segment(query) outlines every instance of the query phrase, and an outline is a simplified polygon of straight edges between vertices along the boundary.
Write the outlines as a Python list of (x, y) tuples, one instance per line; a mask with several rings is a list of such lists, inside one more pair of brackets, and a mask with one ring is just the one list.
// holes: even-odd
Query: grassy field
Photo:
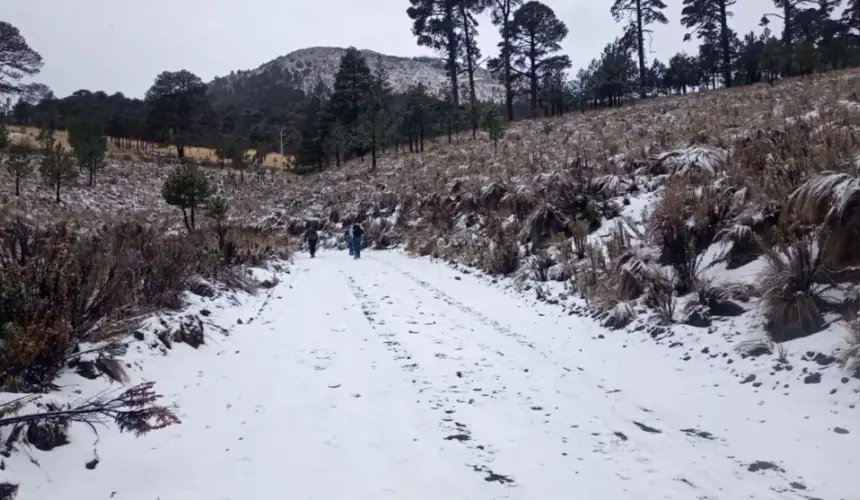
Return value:
[[(194, 147), (186, 147), (186, 155), (192, 158), (217, 162), (218, 160), (214, 150), (210, 148)], [(12, 134), (24, 134), (23, 138), (18, 136), (12, 138), (20, 141), (29, 142), (35, 145), (39, 130), (34, 127), (20, 127), (16, 126), (11, 129)], [(270, 153), (266, 159), (266, 166), (283, 168), (291, 166), (293, 161), (292, 156), (283, 156), (278, 153)], [(153, 146), (152, 151), (159, 153), (170, 155), (175, 155), (176, 151), (175, 147), (162, 144), (147, 144)], [(115, 147), (113, 141), (109, 139), (109, 155), (121, 156), (129, 154), (131, 150), (120, 149)], [(56, 131), (55, 136), (56, 140), (60, 141), (66, 148), (70, 147), (68, 143), (68, 135), (66, 131)]]

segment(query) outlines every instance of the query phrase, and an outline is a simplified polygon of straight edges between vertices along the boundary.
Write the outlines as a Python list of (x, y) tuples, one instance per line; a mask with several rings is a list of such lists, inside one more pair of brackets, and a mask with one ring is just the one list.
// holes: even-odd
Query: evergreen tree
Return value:
[(325, 147), (326, 149), (326, 136), (323, 125), (322, 118), (324, 111), (322, 98), (318, 96), (313, 96), (310, 100), (304, 112), (305, 117), (300, 129), (301, 138), (297, 158), (298, 165), (307, 167), (315, 164), (321, 170), (326, 159)]
[(497, 152), (498, 142), (502, 135), (503, 131), (501, 118), (497, 109), (493, 105), (486, 110), (483, 119), (483, 125), (494, 144), (494, 152)]
[(25, 76), (32, 76), (38, 74), (43, 64), (41, 55), (30, 47), (20, 32), (18, 28), (5, 21), (0, 21), (0, 96), (10, 94), (24, 94), (32, 89), (32, 85), (20, 84), (21, 79)]
[(23, 179), (30, 176), (33, 171), (33, 163), (28, 152), (26, 147), (19, 145), (11, 145), (5, 163), (6, 168), (10, 175), (14, 179), (15, 185), (15, 197), (20, 196), (20, 184)]
[(209, 182), (204, 172), (192, 162), (185, 161), (172, 170), (162, 187), (161, 195), (168, 205), (179, 207), (182, 211), (185, 225), (189, 232), (193, 232), (196, 228), (195, 223), (196, 209), (207, 202), (211, 194)]
[(68, 131), (68, 141), (80, 166), (88, 171), (88, 185), (93, 187), (96, 172), (104, 167), (106, 154), (108, 149), (107, 138), (104, 131), (104, 125), (95, 119), (83, 120), (72, 123)]
[(639, 61), (640, 97), (646, 98), (646, 72), (644, 34), (652, 32), (646, 27), (654, 23), (668, 24), (668, 20), (663, 12), (667, 5), (661, 0), (615, 0), (610, 10), (616, 21), (621, 21), (624, 17), (628, 18), (627, 32), (635, 41)]
[(374, 77), (363, 55), (357, 49), (350, 47), (341, 60), (339, 68), (335, 76), (334, 88), (324, 114), (320, 118), (324, 121), (322, 132), (326, 132), (326, 126), (330, 132), (334, 123), (338, 123), (347, 139), (351, 139), (346, 146), (349, 151), (365, 145), (361, 142), (367, 103), (367, 97), (374, 82)]
[(175, 72), (163, 72), (157, 76), (154, 84), (146, 93), (145, 102), (148, 112), (148, 123), (151, 130), (164, 138), (177, 149), (177, 154), (180, 159), (185, 158), (185, 147), (191, 142), (199, 139), (206, 128), (206, 119), (209, 115), (211, 108), (206, 86), (199, 77), (185, 70)]
[(445, 67), (450, 80), (450, 94), (454, 106), (460, 106), (458, 78), (459, 68), (457, 63), (462, 43), (462, 36), (458, 29), (457, 8), (459, 0), (410, 0), (410, 6), (407, 10), (408, 15), (413, 21), (412, 33), (417, 37), (418, 46), (428, 47), (441, 52), (445, 55), (446, 61)]
[(514, 95), (513, 88), (514, 75), (512, 70), (513, 38), (513, 14), (516, 8), (521, 4), (523, 0), (486, 0), (491, 8), (491, 17), (493, 24), (499, 28), (501, 39), (498, 45), (500, 52), (498, 57), (491, 60), (488, 64), (490, 70), (501, 74), (505, 90), (505, 107), (508, 121), (513, 121), (514, 117), (513, 104)]
[[(722, 61), (720, 70), (726, 87), (732, 87), (732, 69), (731, 34), (727, 20), (732, 14), (729, 9), (737, 0), (683, 0), (682, 19), (682, 25), (687, 28), (695, 28), (694, 32), (700, 30), (707, 31), (715, 26), (719, 27), (719, 36)], [(687, 40), (692, 37), (689, 32), (683, 39)]]
[(228, 212), (229, 206), (227, 200), (221, 196), (213, 196), (208, 199), (206, 206), (206, 216), (211, 219), (215, 225), (218, 242), (218, 247), (219, 251), (223, 251), (225, 247), (226, 225), (228, 218)]
[(476, 136), (479, 120), (477, 99), (474, 76), (481, 54), (476, 42), (478, 21), (475, 16), (483, 12), (485, 5), (484, 0), (457, 0), (457, 15), (459, 22), (459, 30), (462, 34), (462, 45), (461, 56), (465, 63), (465, 71), (468, 77), (469, 91), (469, 100), (470, 121), (472, 126), (473, 140)]
[(561, 49), (560, 42), (568, 35), (568, 30), (564, 23), (558, 19), (551, 8), (537, 1), (532, 0), (524, 4), (515, 12), (513, 20), (513, 68), (517, 74), (526, 78), (528, 82), (532, 117), (537, 117), (538, 95), (540, 77), (546, 71), (557, 71), (570, 67), (569, 57), (565, 55), (554, 55)]
[(44, 154), (41, 169), (42, 177), (55, 189), (55, 200), (58, 205), (61, 201), (60, 194), (62, 185), (72, 181), (77, 178), (78, 173), (75, 169), (74, 160), (72, 156), (65, 152), (62, 145), (58, 142)]
[(12, 144), (11, 139), (10, 133), (5, 123), (0, 123), (0, 163), (8, 152)]
[(370, 149), (372, 162), (371, 171), (377, 167), (377, 150), (380, 140), (385, 134), (385, 127), (388, 122), (385, 115), (389, 110), (391, 95), (391, 90), (388, 80), (388, 75), (380, 59), (377, 64), (368, 88), (363, 97), (362, 107), (363, 135), (366, 144)]

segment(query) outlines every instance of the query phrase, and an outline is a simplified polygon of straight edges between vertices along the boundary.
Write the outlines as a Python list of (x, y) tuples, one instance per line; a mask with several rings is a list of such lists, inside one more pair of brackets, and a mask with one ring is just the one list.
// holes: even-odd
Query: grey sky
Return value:
[[(354, 46), (393, 55), (407, 56), (428, 54), (427, 49), (418, 47), (411, 33), (411, 22), (406, 14), (407, 0), (201, 0), (3, 0), (3, 20), (18, 27), (31, 46), (44, 56), (45, 67), (37, 80), (48, 84), (60, 97), (80, 89), (120, 91), (131, 97), (141, 97), (160, 71), (188, 69), (207, 81), (237, 69), (252, 69), (267, 61), (300, 48), (314, 46)], [(568, 26), (570, 33), (564, 44), (564, 51), (571, 57), (574, 73), (599, 54), (603, 47), (622, 32), (609, 13), (610, 0), (544, 0)], [(655, 27), (649, 60), (657, 57), (665, 59), (680, 50), (694, 51), (696, 43), (682, 43), (684, 30), (679, 24), (681, 0), (666, 0), (669, 25)], [(772, 10), (772, 0), (742, 0), (735, 7), (731, 25), (740, 35), (756, 29), (763, 12)], [(499, 37), (486, 16), (481, 22), (480, 47), (485, 54), (493, 53)], [(774, 22), (770, 28), (777, 33), (782, 27)]]

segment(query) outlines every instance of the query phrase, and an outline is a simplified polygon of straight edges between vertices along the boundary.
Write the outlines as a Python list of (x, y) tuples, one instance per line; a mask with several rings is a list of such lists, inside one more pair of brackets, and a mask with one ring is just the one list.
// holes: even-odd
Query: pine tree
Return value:
[(189, 232), (193, 232), (196, 228), (195, 223), (196, 209), (207, 202), (211, 194), (209, 182), (204, 172), (192, 162), (185, 161), (171, 171), (162, 188), (161, 195), (168, 205), (179, 207), (182, 211), (185, 225)]
[(25, 146), (19, 145), (11, 145), (5, 163), (6, 168), (10, 175), (14, 179), (15, 185), (15, 196), (20, 196), (20, 184), (23, 179), (30, 176), (33, 171), (33, 163)]
[(389, 110), (391, 95), (391, 89), (386, 71), (380, 59), (370, 80), (370, 84), (364, 96), (362, 106), (363, 135), (366, 145), (370, 148), (372, 164), (371, 171), (377, 167), (377, 150), (381, 139), (384, 135), (384, 130), (387, 121), (385, 115)]
[(855, 31), (854, 35), (860, 35), (860, 0), (847, 0), (845, 8), (842, 14), (842, 22), (851, 29)]
[(153, 85), (146, 93), (145, 102), (149, 113), (147, 118), (149, 127), (167, 139), (177, 150), (177, 156), (181, 159), (185, 157), (185, 148), (190, 142), (198, 140), (205, 130), (211, 108), (206, 84), (197, 76), (186, 70), (175, 72), (163, 72), (158, 75)]
[(32, 76), (39, 73), (43, 64), (41, 55), (30, 47), (20, 32), (18, 28), (4, 21), (0, 21), (0, 95), (26, 93), (29, 86), (18, 83), (25, 76)]
[(304, 119), (300, 128), (301, 139), (297, 156), (297, 161), (298, 165), (307, 167), (315, 164), (318, 169), (322, 169), (326, 158), (325, 152), (327, 136), (324, 129), (322, 115), (325, 110), (323, 106), (322, 98), (317, 95), (313, 95), (309, 101), (307, 106), (304, 111)]
[[(732, 70), (731, 35), (727, 20), (731, 15), (729, 8), (736, 3), (736, 0), (683, 0), (682, 18), (681, 23), (686, 28), (695, 28), (694, 32), (705, 30), (715, 26), (719, 27), (719, 36), (722, 62), (720, 70), (723, 76), (724, 86), (732, 87)], [(688, 32), (683, 39), (688, 41), (692, 36)]]
[(468, 77), (469, 91), (470, 120), (472, 125), (473, 139), (476, 138), (479, 118), (474, 76), (481, 54), (476, 42), (478, 21), (475, 16), (483, 12), (485, 5), (482, 0), (457, 0), (457, 16), (459, 20), (459, 30), (462, 35), (462, 45), (461, 56), (465, 63), (465, 71)]
[(212, 220), (216, 227), (216, 232), (218, 239), (218, 247), (219, 251), (223, 251), (225, 246), (226, 227), (226, 223), (228, 219), (228, 212), (229, 206), (227, 200), (221, 196), (213, 196), (207, 200), (206, 209), (206, 216)]
[[(367, 96), (373, 84), (373, 75), (363, 55), (356, 48), (350, 47), (341, 60), (339, 68), (335, 76), (334, 87), (331, 97), (321, 117), (323, 133), (330, 131), (335, 123), (339, 124), (346, 138), (350, 139), (346, 145), (346, 150), (352, 150), (362, 146), (362, 129)], [(323, 139), (323, 148), (327, 142)]]
[(500, 51), (499, 56), (488, 63), (490, 69), (501, 74), (505, 90), (505, 101), (507, 120), (512, 122), (514, 118), (513, 109), (513, 100), (514, 96), (513, 87), (514, 75), (512, 71), (512, 56), (513, 50), (512, 43), (513, 35), (512, 24), (514, 11), (521, 4), (523, 0), (487, 0), (491, 9), (491, 17), (493, 24), (499, 28), (501, 39), (498, 45)]
[(513, 69), (518, 75), (526, 78), (528, 83), (532, 116), (537, 117), (539, 80), (544, 72), (560, 71), (571, 66), (568, 55), (552, 55), (561, 50), (560, 42), (568, 35), (568, 30), (564, 23), (557, 18), (551, 8), (539, 2), (533, 0), (524, 4), (515, 12), (513, 20)]
[(460, 54), (462, 42), (462, 35), (458, 32), (457, 7), (459, 0), (410, 0), (410, 6), (407, 10), (407, 14), (413, 21), (412, 33), (417, 37), (418, 46), (428, 47), (441, 52), (445, 55), (446, 61), (445, 67), (450, 80), (450, 91), (453, 104), (458, 107), (460, 103), (458, 79), (459, 68), (457, 62)]
[(68, 140), (80, 165), (88, 171), (88, 185), (93, 187), (96, 172), (104, 167), (108, 146), (103, 124), (99, 123), (94, 119), (81, 119), (71, 124), (68, 131)]
[(493, 105), (484, 113), (483, 124), (494, 144), (494, 152), (497, 152), (498, 142), (502, 135), (503, 130), (501, 118), (497, 109)]
[(654, 23), (667, 24), (668, 20), (662, 10), (666, 9), (666, 4), (661, 0), (615, 0), (610, 10), (615, 20), (620, 21), (626, 16), (629, 22), (626, 30), (635, 40), (639, 60), (640, 94), (641, 99), (646, 97), (646, 72), (644, 34), (652, 32), (646, 27)]
[(0, 123), (0, 162), (2, 162), (6, 154), (8, 153), (11, 146), (12, 146), (10, 133), (5, 123)]
[(77, 178), (78, 172), (76, 171), (73, 157), (64, 151), (63, 145), (58, 142), (50, 150), (46, 152), (43, 158), (41, 169), (42, 177), (55, 189), (55, 200), (58, 205), (61, 201), (60, 194), (61, 186)]

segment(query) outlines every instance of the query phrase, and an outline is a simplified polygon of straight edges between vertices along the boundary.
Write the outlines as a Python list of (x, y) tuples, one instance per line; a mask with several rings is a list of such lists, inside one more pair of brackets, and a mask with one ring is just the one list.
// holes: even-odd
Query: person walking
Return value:
[(353, 242), (351, 234), (351, 227), (345, 224), (344, 238), (345, 238), (350, 256), (353, 256), (354, 252)]
[(314, 226), (309, 226), (305, 234), (305, 238), (308, 244), (310, 254), (311, 258), (314, 258), (319, 238), (318, 234)]
[(353, 249), (352, 253), (355, 259), (360, 259), (360, 254), (362, 246), (363, 235), (364, 231), (362, 226), (358, 223), (354, 223), (351, 228), (350, 232), (351, 240), (352, 238)]

